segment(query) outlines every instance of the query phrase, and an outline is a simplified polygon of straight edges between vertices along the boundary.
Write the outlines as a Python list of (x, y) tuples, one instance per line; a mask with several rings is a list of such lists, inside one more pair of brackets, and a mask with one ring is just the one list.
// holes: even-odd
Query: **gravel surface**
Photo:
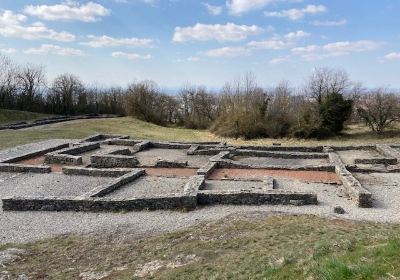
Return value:
[[(292, 179), (276, 178), (278, 190), (292, 190), (317, 192), (319, 204), (303, 206), (235, 206), (229, 205), (200, 207), (193, 211), (188, 212), (180, 211), (147, 211), (120, 213), (49, 212), (4, 212), (0, 209), (0, 243), (26, 242), (62, 234), (73, 233), (112, 232), (117, 231), (121, 234), (126, 233), (140, 236), (173, 231), (191, 226), (197, 223), (220, 219), (227, 216), (257, 213), (260, 217), (278, 213), (295, 214), (312, 214), (327, 217), (335, 217), (366, 221), (389, 222), (400, 223), (400, 174), (353, 174), (358, 178), (365, 188), (372, 192), (374, 200), (374, 208), (368, 209), (354, 207), (353, 203), (341, 194), (337, 186), (319, 183), (306, 183)], [(6, 196), (15, 195), (40, 194), (46, 189), (46, 196), (50, 193), (62, 195), (78, 194), (91, 184), (96, 185), (103, 182), (99, 178), (76, 176), (68, 176), (53, 174), (28, 174), (0, 173), (0, 199)], [(154, 187), (141, 188), (133, 183), (131, 188), (121, 188), (126, 190), (133, 191), (133, 195), (141, 191), (144, 196), (149, 192), (159, 192), (168, 189), (178, 190), (182, 188), (187, 179), (162, 178), (162, 182), (153, 181)], [(20, 147), (11, 151), (0, 151), (0, 156), (6, 157), (26, 152), (30, 149)], [(346, 212), (344, 215), (334, 214), (332, 209), (336, 206), (342, 206)], [(172, 156), (179, 157), (179, 153), (166, 154), (172, 150), (160, 149), (163, 157)], [(33, 144), (36, 148), (40, 145), (51, 145), (55, 141), (44, 141), (50, 144), (39, 143)], [(141, 180), (150, 180), (150, 176)], [(147, 153), (149, 160), (152, 153)]]
[(202, 188), (202, 190), (231, 191), (246, 190), (262, 190), (264, 185), (263, 182), (245, 181), (237, 181), (223, 180), (219, 181), (215, 180), (207, 180)]
[(141, 165), (146, 166), (154, 166), (159, 159), (171, 161), (188, 161), (188, 165), (191, 167), (200, 167), (206, 164), (211, 156), (199, 155), (193, 156), (187, 155), (187, 149), (169, 149), (151, 148), (153, 149), (146, 150), (135, 154), (139, 161)]
[(34, 152), (54, 147), (62, 144), (69, 143), (73, 140), (63, 139), (52, 139), (54, 140), (49, 140), (17, 146), (17, 147), (4, 150), (0, 150), (0, 161), (13, 157), (20, 156)]
[[(278, 180), (278, 189), (297, 189), (301, 191), (317, 191), (318, 195), (319, 205), (310, 205), (298, 207), (294, 206), (213, 206), (201, 207), (191, 212), (173, 211), (147, 211), (120, 213), (93, 213), (71, 212), (0, 212), (0, 243), (19, 242), (26, 242), (60, 234), (73, 233), (85, 233), (120, 230), (127, 233), (141, 236), (156, 233), (173, 231), (191, 226), (200, 222), (215, 220), (231, 215), (240, 215), (256, 212), (266, 216), (275, 213), (300, 214), (311, 214), (329, 217), (337, 217), (357, 220), (400, 223), (400, 203), (395, 200), (400, 197), (399, 175), (395, 174), (377, 174), (378, 182), (382, 181), (381, 175), (390, 185), (386, 187), (379, 186), (373, 187), (366, 187), (373, 193), (377, 207), (370, 209), (357, 208), (348, 200), (344, 197), (338, 197), (338, 189), (335, 185), (318, 184), (312, 183), (308, 184), (293, 180)], [(333, 209), (336, 205), (345, 208), (346, 214), (342, 215), (334, 214)], [(390, 187), (388, 195), (383, 192)], [(392, 204), (386, 205), (392, 199)], [(384, 176), (390, 175), (390, 179)], [(1, 192), (0, 197), (4, 197)]]
[(188, 180), (189, 179), (177, 178), (168, 178), (148, 176), (142, 176), (134, 181), (107, 195), (106, 197), (114, 198), (118, 198), (125, 199), (123, 198), (146, 197), (151, 197), (157, 195), (159, 195), (183, 192), (184, 187)]
[(288, 159), (280, 158), (264, 157), (260, 157), (238, 156), (234, 156), (232, 159), (241, 163), (245, 164), (261, 166), (267, 165), (286, 166), (312, 165), (326, 164), (330, 163), (328, 159)]
[(109, 182), (112, 179), (103, 177), (75, 176), (69, 176), (55, 173), (41, 174), (25, 173), (23, 174), (14, 174), (14, 176), (7, 175), (9, 178), (0, 183), (0, 193), (2, 197), (7, 196), (27, 197), (28, 196), (79, 196), (97, 187), (102, 184)]

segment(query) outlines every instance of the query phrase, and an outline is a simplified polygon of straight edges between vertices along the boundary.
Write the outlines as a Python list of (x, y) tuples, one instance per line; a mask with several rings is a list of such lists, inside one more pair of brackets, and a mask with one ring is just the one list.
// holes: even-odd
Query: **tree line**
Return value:
[(326, 138), (340, 134), (348, 122), (363, 122), (379, 135), (400, 119), (400, 101), (398, 92), (382, 88), (374, 89), (365, 89), (358, 83), (351, 81), (347, 73), (342, 70), (327, 68), (316, 69), (308, 78), (305, 87), (294, 89), (285, 80), (272, 88), (266, 89), (260, 86), (252, 73), (225, 84), (219, 92), (211, 92), (204, 87), (185, 85), (176, 95), (165, 94), (154, 81), (143, 81), (132, 83), (125, 88), (119, 87), (100, 88), (87, 86), (75, 75), (66, 73), (58, 76), (51, 82), (47, 82), (44, 67), (36, 65), (17, 65), (5, 56), (0, 56), (0, 108), (13, 109), (67, 115), (95, 113), (127, 115), (149, 122), (165, 126), (178, 126), (196, 129), (209, 129), (215, 134), (226, 137), (246, 138), (271, 137)]

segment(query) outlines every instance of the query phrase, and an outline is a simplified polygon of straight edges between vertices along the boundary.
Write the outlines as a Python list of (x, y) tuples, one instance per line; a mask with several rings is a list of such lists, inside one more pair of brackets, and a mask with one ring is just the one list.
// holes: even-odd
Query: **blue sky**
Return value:
[(187, 0), (96, 0), (88, 1), (38, 0), (1, 0), (0, 5), (0, 52), (9, 56), (20, 63), (31, 62), (45, 65), (50, 79), (64, 72), (78, 74), (85, 82), (106, 85), (124, 85), (135, 80), (152, 79), (167, 88), (176, 88), (188, 83), (210, 87), (218, 87), (246, 72), (253, 72), (262, 85), (270, 86), (286, 79), (294, 86), (301, 86), (314, 67), (339, 67), (345, 69), (353, 79), (369, 87), (378, 86), (400, 87), (400, 0), (367, 1), (363, 0), (212, 0), (199, 1)]

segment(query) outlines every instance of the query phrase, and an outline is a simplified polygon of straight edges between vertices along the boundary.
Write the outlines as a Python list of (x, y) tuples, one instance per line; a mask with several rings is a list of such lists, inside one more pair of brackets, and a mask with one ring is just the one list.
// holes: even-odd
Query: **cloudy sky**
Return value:
[(90, 1), (56, 0), (0, 0), (0, 52), (21, 63), (28, 62), (44, 64), (50, 78), (65, 72), (77, 74), (86, 82), (108, 85), (125, 84), (135, 80), (152, 79), (164, 87), (174, 88), (189, 82), (193, 84), (217, 87), (245, 72), (253, 72), (262, 85), (268, 86), (287, 79), (294, 85), (302, 85), (313, 68), (322, 66), (339, 67), (347, 70), (353, 79), (362, 82), (367, 86), (385, 86), (400, 87), (400, 0), (367, 1), (363, 0), (208, 0), (201, 1), (187, 0), (94, 0)]

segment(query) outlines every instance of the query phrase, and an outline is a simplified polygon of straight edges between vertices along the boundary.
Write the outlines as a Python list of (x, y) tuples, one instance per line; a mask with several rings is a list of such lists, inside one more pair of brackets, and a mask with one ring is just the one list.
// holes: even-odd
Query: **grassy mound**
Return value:
[(0, 124), (6, 124), (18, 122), (29, 121), (49, 117), (50, 115), (38, 113), (23, 111), (0, 109)]

